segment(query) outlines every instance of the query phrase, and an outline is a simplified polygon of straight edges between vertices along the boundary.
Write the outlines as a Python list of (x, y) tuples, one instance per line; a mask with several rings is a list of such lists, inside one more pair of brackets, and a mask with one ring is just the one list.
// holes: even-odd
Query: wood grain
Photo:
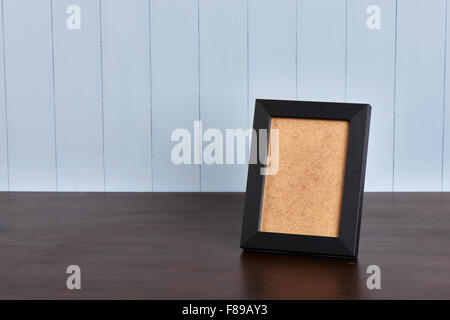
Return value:
[[(0, 193), (0, 299), (55, 298), (75, 299), (266, 299), (450, 299), (450, 223), (448, 217), (450, 210), (450, 193), (369, 193), (365, 195), (360, 245), (360, 259), (356, 262), (278, 254), (244, 253), (239, 246), (244, 194), (139, 193)], [(71, 264), (80, 265), (82, 272), (82, 288), (79, 292), (66, 290), (66, 267)], [(380, 291), (366, 289), (367, 267), (373, 264), (380, 266), (382, 274)]]

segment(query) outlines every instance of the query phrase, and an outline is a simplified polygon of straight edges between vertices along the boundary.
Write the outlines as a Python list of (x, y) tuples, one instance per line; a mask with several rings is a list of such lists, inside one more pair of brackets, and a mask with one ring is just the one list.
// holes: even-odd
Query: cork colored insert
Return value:
[[(338, 237), (343, 196), (349, 125), (349, 121), (289, 118), (282, 118), (272, 117), (271, 122), (271, 129), (279, 129), (279, 168), (277, 174), (265, 176), (262, 212), (260, 220), (260, 231), (278, 233), (332, 237)], [(271, 152), (271, 148), (269, 143), (269, 155)]]

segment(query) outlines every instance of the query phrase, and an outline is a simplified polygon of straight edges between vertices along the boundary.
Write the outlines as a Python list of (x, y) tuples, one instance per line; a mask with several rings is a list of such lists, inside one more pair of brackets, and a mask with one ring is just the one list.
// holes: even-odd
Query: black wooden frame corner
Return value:
[[(259, 228), (263, 197), (265, 176), (260, 174), (260, 170), (265, 166), (259, 161), (255, 164), (249, 164), (248, 173), (245, 205), (241, 238), (241, 248), (246, 250), (295, 253), (352, 259), (356, 259), (358, 254), (360, 227), (363, 198), (371, 106), (366, 104), (274, 100), (266, 100), (256, 99), (253, 128), (258, 132), (261, 128), (270, 131), (271, 117), (341, 120), (349, 120), (349, 133), (342, 208), (340, 224), (339, 237), (329, 237), (260, 232)], [(258, 154), (258, 141), (252, 141), (252, 154)]]

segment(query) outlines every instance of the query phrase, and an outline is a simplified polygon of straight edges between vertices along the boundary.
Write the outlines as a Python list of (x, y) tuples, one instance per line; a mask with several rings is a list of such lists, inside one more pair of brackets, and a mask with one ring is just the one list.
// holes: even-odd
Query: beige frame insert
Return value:
[[(265, 176), (265, 180), (259, 230), (265, 232), (330, 237), (339, 237), (339, 232), (344, 186), (345, 171), (349, 136), (349, 120), (331, 120), (271, 117), (271, 129), (279, 129), (279, 168), (277, 174)], [(269, 142), (269, 155), (271, 151)]]

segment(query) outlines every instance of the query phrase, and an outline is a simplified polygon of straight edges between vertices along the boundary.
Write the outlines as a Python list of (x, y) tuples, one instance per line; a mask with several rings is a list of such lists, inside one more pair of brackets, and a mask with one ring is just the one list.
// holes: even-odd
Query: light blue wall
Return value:
[(148, 0), (125, 1), (121, 0), (109, 0), (101, 2), (102, 22), (102, 36), (103, 106), (105, 191), (146, 191), (152, 189), (152, 183), (151, 96), (150, 61), (149, 12), (150, 6)]
[(375, 3), (370, 0), (348, 0), (347, 35), (347, 55), (346, 94), (348, 102), (359, 102), (364, 101), (369, 102), (373, 106), (371, 118), (370, 139), (370, 147), (368, 151), (366, 185), (368, 190), (392, 190), (393, 186), (394, 144), (394, 116), (395, 70), (396, 2), (392, 0), (383, 0), (375, 2), (382, 8), (381, 17), (381, 29), (376, 31), (363, 27), (366, 23), (367, 15), (363, 15), (369, 5)]
[(73, 32), (64, 27), (67, 19), (66, 8), (73, 2), (70, 0), (53, 0), (52, 12), (54, 80), (56, 139), (56, 189), (62, 191), (75, 190), (79, 191), (98, 190), (103, 188), (104, 182), (102, 109), (102, 73), (100, 37), (100, 8), (98, 0), (82, 0), (77, 2), (83, 10), (82, 28), (78, 32)]
[(6, 112), (7, 121), (6, 128), (7, 150), (2, 150), (2, 153), (6, 152), (8, 161), (9, 190), (51, 191), (56, 189), (57, 183), (57, 175), (55, 121), (55, 94), (53, 64), (52, 13), (50, 2), (43, 0), (8, 0), (3, 2), (3, 28), (5, 64), (4, 69), (5, 80)]
[(408, 0), (401, 0), (398, 4), (397, 60), (396, 69), (395, 122), (394, 189), (411, 191), (419, 189), (427, 191), (439, 190), (442, 185), (442, 160), (444, 89), (446, 16), (446, 0), (424, 1), (417, 1), (413, 3)]
[[(90, 0), (1, 0), (0, 49), (0, 191), (244, 191), (247, 169), (245, 165), (174, 165), (169, 158), (173, 143), (169, 136), (176, 127), (192, 130), (194, 120), (203, 120), (203, 129), (247, 128), (251, 126), (255, 98), (301, 99), (331, 101), (366, 102), (373, 106), (366, 185), (366, 191), (450, 191), (450, 120), (449, 47), (448, 0)], [(73, 4), (81, 7), (81, 30), (67, 30), (67, 7)], [(368, 5), (378, 5), (381, 9), (381, 30), (369, 30), (366, 26)]]

